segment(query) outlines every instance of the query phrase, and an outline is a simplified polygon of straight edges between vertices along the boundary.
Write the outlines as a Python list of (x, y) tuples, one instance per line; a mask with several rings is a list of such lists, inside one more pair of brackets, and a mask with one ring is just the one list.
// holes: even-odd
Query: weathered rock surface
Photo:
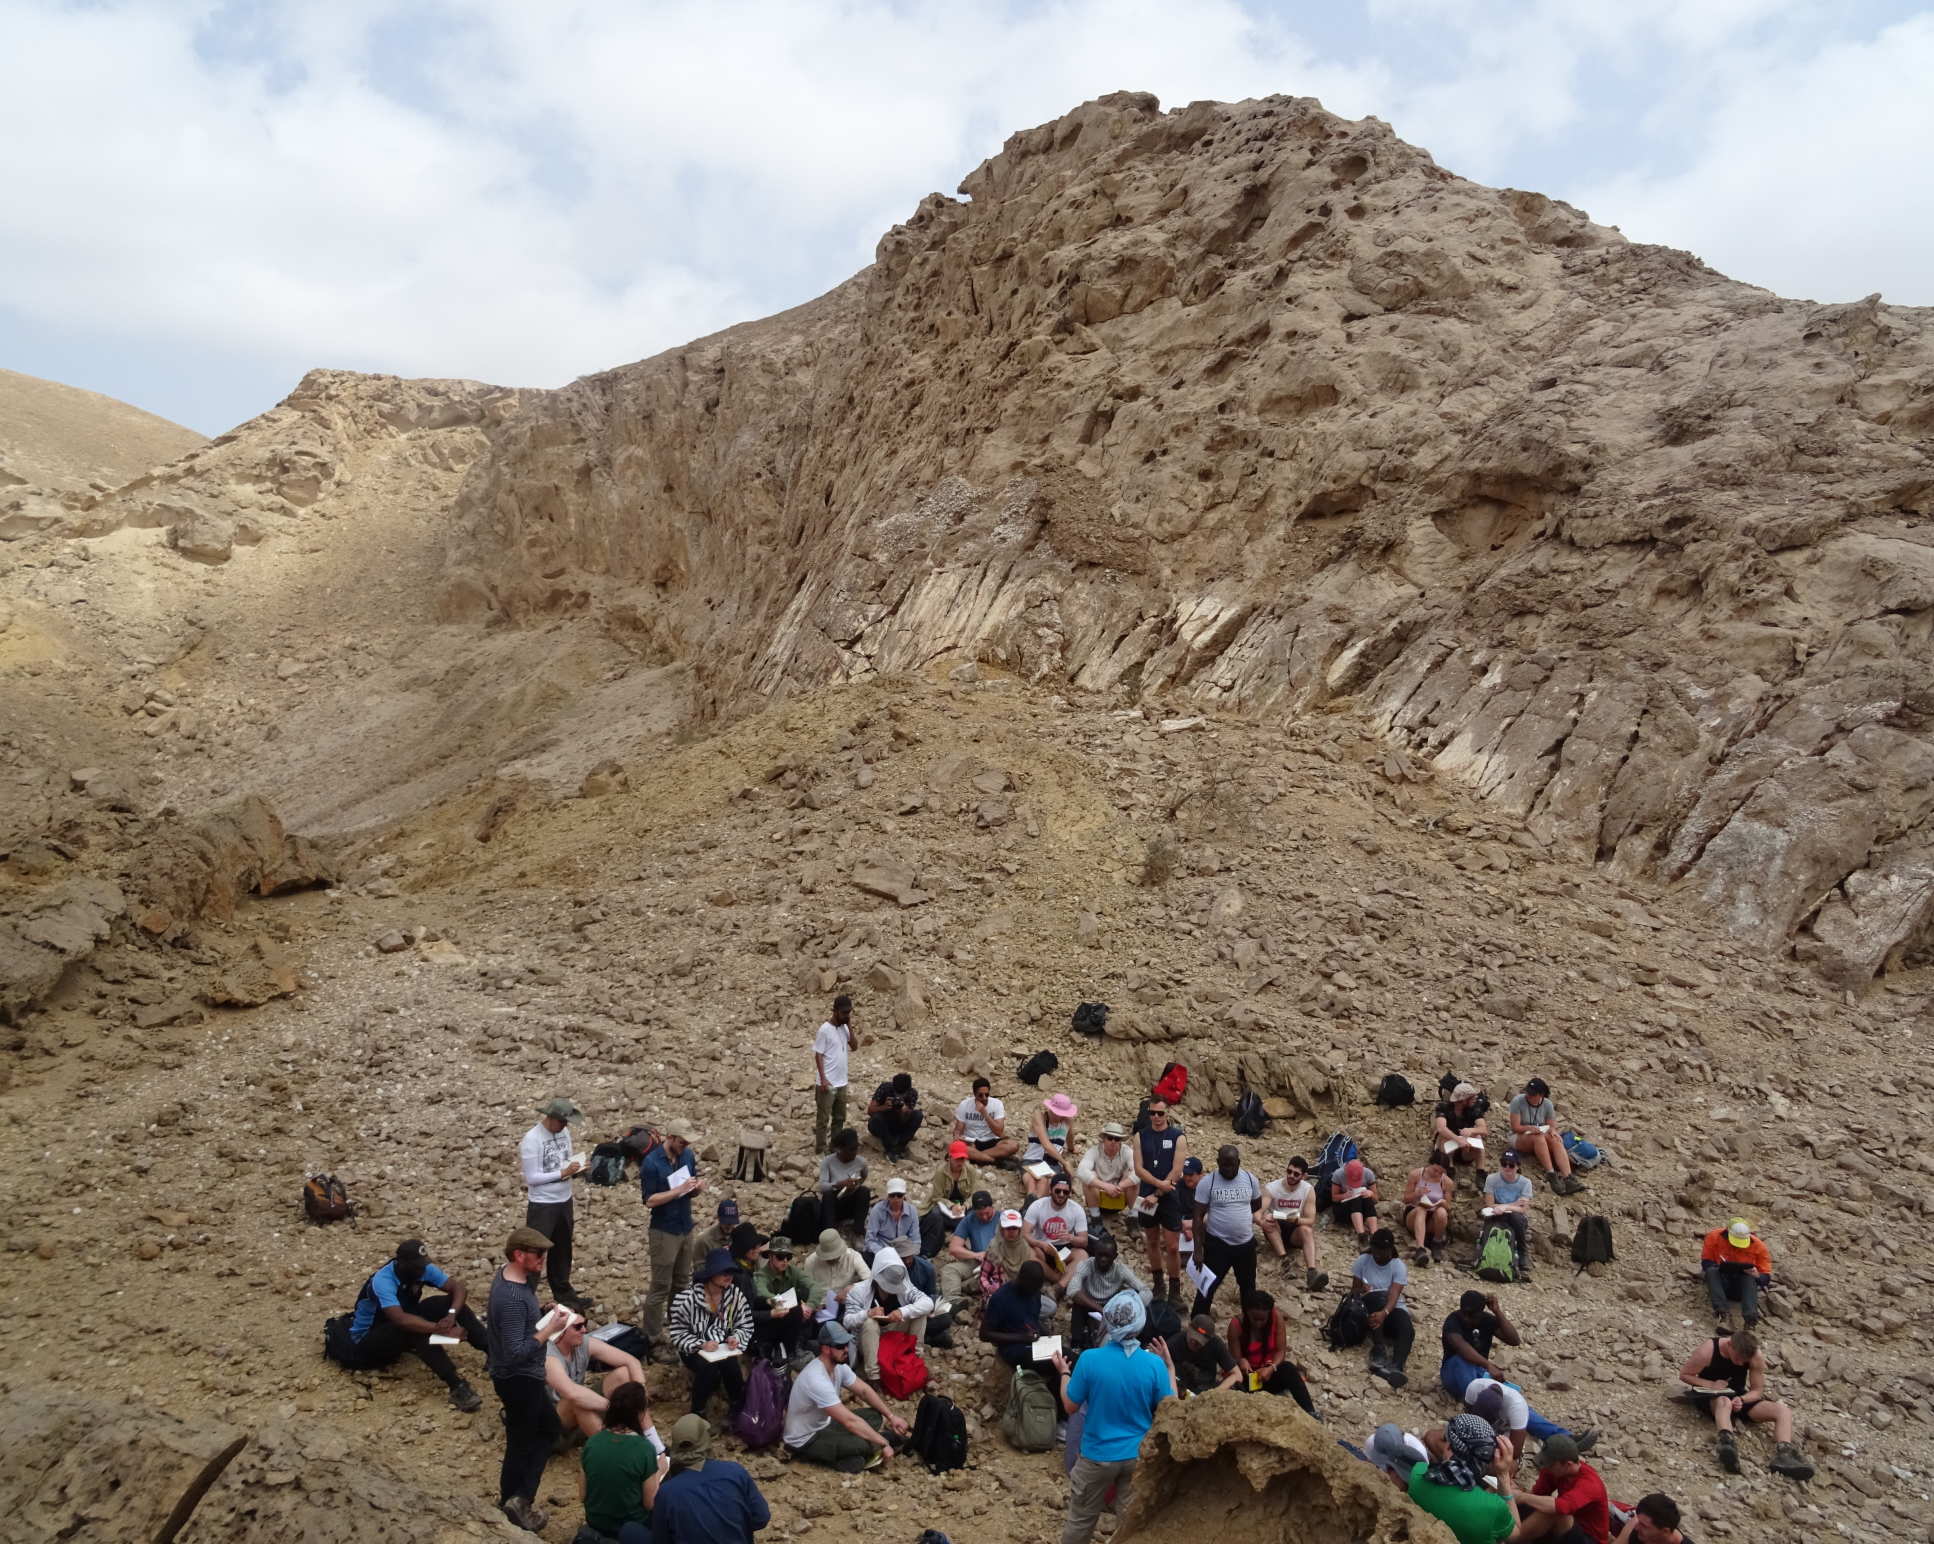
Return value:
[(1726, 280), (1683, 252), (1630, 244), (1564, 204), (1459, 179), (1373, 119), (1351, 124), (1295, 97), (1160, 112), (1150, 97), (1118, 93), (1030, 131), (884, 238), (873, 266), (818, 301), (551, 393), (528, 393), (465, 484), (447, 606), (451, 615), (601, 612), (703, 668), (721, 702), (965, 654), (1029, 678), (1276, 715), (1352, 699), (1419, 767), (1469, 784), (1554, 842), (1623, 873), (1685, 880), (1760, 948), (1794, 948), (1833, 978), (1855, 982), (1923, 949), (1934, 899), (1927, 821), (1934, 763), (1924, 724), (1934, 590), (1934, 331), (1927, 313), (1880, 303), (1814, 306)]

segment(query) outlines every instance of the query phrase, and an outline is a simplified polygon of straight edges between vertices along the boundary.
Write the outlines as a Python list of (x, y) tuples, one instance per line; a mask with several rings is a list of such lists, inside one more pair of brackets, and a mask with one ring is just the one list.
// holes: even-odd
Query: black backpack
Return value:
[(807, 1192), (797, 1197), (790, 1205), (782, 1231), (786, 1237), (792, 1241), (802, 1257), (815, 1245), (821, 1232), (821, 1199), (817, 1192)]
[(1077, 1006), (1072, 1018), (1072, 1026), (1075, 1032), (1095, 1037), (1104, 1035), (1109, 1008), (1106, 1004), (1084, 1003)]
[(1615, 1258), (1611, 1226), (1608, 1219), (1601, 1215), (1590, 1215), (1582, 1218), (1575, 1228), (1571, 1246), (1571, 1258), (1581, 1273), (1591, 1264), (1612, 1262)]
[(968, 1433), (964, 1415), (952, 1400), (944, 1396), (928, 1393), (923, 1395), (918, 1406), (909, 1441), (909, 1452), (932, 1472), (939, 1473), (965, 1467), (968, 1451)]
[[(1468, 1080), (1455, 1073), (1447, 1073), (1440, 1079), (1439, 1088), (1440, 1100), (1447, 1105), (1451, 1102), (1454, 1089), (1460, 1083)], [(1482, 1118), (1488, 1113), (1490, 1102), (1488, 1094), (1480, 1090), (1474, 1102), (1471, 1114), (1475, 1118)]]
[(1017, 1069), (1016, 1075), (1019, 1080), (1032, 1086), (1038, 1086), (1040, 1079), (1057, 1071), (1059, 1066), (1059, 1059), (1052, 1051), (1043, 1049), (1038, 1051), (1023, 1061)]
[(586, 1177), (590, 1184), (606, 1187), (618, 1185), (625, 1180), (627, 1161), (626, 1150), (621, 1142), (602, 1142), (594, 1147), (586, 1172)]
[(1260, 1096), (1252, 1090), (1245, 1089), (1239, 1098), (1232, 1115), (1233, 1128), (1236, 1134), (1247, 1137), (1258, 1137), (1264, 1134), (1269, 1119)]
[(1382, 1078), (1375, 1097), (1378, 1105), (1393, 1108), (1413, 1105), (1415, 1101), (1415, 1091), (1411, 1083), (1400, 1074), (1390, 1073)]
[(1367, 1299), (1361, 1294), (1352, 1292), (1341, 1300), (1326, 1326), (1325, 1334), (1332, 1349), (1338, 1350), (1352, 1348), (1361, 1344), (1368, 1338), (1370, 1331), (1370, 1310)]

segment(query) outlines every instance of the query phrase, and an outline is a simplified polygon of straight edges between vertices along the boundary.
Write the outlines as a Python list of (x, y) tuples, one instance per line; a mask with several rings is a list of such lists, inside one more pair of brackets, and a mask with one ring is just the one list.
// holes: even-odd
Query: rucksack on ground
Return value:
[(1072, 1028), (1077, 1033), (1098, 1038), (1104, 1034), (1109, 1010), (1108, 1004), (1084, 1002), (1077, 1006), (1072, 1017)]
[(1041, 1078), (1057, 1071), (1059, 1066), (1058, 1056), (1052, 1051), (1044, 1049), (1036, 1052), (1020, 1063), (1016, 1075), (1019, 1080), (1032, 1086), (1038, 1086)]
[(964, 1414), (953, 1401), (945, 1396), (928, 1393), (922, 1396), (913, 1424), (907, 1452), (932, 1472), (940, 1473), (964, 1467), (967, 1461), (969, 1438)]
[(1387, 1073), (1381, 1079), (1375, 1098), (1378, 1105), (1391, 1108), (1410, 1106), (1415, 1103), (1415, 1089), (1408, 1079), (1397, 1073)]
[(604, 1187), (614, 1186), (623, 1182), (626, 1176), (627, 1160), (623, 1144), (616, 1142), (603, 1142), (594, 1147), (586, 1172), (588, 1183)]
[(1266, 1112), (1261, 1097), (1253, 1090), (1245, 1089), (1239, 1097), (1232, 1115), (1233, 1130), (1237, 1135), (1253, 1138), (1263, 1136), (1270, 1118)]
[(1001, 1433), (1012, 1448), (1024, 1452), (1044, 1452), (1053, 1448), (1057, 1418), (1056, 1400), (1044, 1379), (1028, 1368), (1014, 1368), (1008, 1399), (1000, 1420)]
[(619, 1141), (628, 1158), (634, 1161), (640, 1161), (661, 1144), (661, 1137), (657, 1129), (649, 1125), (633, 1125)]
[(1366, 1297), (1354, 1292), (1345, 1296), (1339, 1303), (1325, 1327), (1325, 1334), (1332, 1349), (1339, 1350), (1352, 1348), (1361, 1344), (1368, 1338), (1370, 1330), (1370, 1311)]
[(783, 1433), (789, 1389), (785, 1377), (764, 1357), (755, 1357), (746, 1372), (744, 1400), (732, 1424), (732, 1430), (748, 1448), (756, 1450), (768, 1447), (777, 1442)]
[(886, 1331), (881, 1334), (878, 1352), (878, 1363), (881, 1390), (891, 1399), (908, 1400), (926, 1388), (930, 1375), (928, 1365), (922, 1356), (915, 1335), (904, 1331)]
[(792, 1240), (802, 1255), (815, 1244), (821, 1231), (822, 1201), (816, 1190), (800, 1194), (789, 1206), (782, 1231), (784, 1236)]
[(1603, 1159), (1601, 1152), (1593, 1143), (1579, 1136), (1574, 1131), (1566, 1130), (1561, 1135), (1565, 1150), (1574, 1171), (1583, 1171), (1596, 1167)]
[(354, 1215), (354, 1208), (347, 1195), (346, 1189), (334, 1174), (319, 1174), (310, 1176), (303, 1188), (302, 1203), (305, 1214), (312, 1222), (325, 1223), (341, 1220)]
[(1310, 1172), (1310, 1181), (1313, 1186), (1318, 1207), (1326, 1210), (1330, 1204), (1330, 1188), (1333, 1178), (1343, 1165), (1359, 1156), (1358, 1144), (1345, 1132), (1337, 1131), (1328, 1138)]
[(744, 1127), (739, 1132), (735, 1157), (731, 1175), (734, 1180), (753, 1183), (763, 1183), (767, 1177), (767, 1157), (772, 1141), (772, 1134), (762, 1128)]
[(1581, 1272), (1593, 1264), (1612, 1262), (1615, 1258), (1612, 1230), (1608, 1219), (1601, 1215), (1590, 1215), (1582, 1218), (1575, 1227), (1571, 1247), (1571, 1258)]
[(1518, 1272), (1515, 1241), (1509, 1228), (1494, 1223), (1484, 1229), (1479, 1238), (1476, 1271), (1479, 1278), (1493, 1283), (1509, 1283), (1517, 1280)]
[(1189, 1083), (1189, 1074), (1185, 1064), (1170, 1062), (1165, 1065), (1161, 1074), (1154, 1082), (1152, 1090), (1153, 1095), (1172, 1105), (1179, 1104), (1186, 1096)]

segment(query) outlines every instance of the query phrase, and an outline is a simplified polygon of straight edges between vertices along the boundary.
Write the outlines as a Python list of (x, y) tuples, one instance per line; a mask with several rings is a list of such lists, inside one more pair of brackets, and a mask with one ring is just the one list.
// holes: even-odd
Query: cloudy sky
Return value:
[(879, 235), (933, 189), (949, 190), (1009, 134), (1111, 89), (1149, 89), (1167, 105), (1277, 93), (1313, 95), (1344, 116), (1377, 115), (1465, 176), (1553, 193), (1637, 238), (1688, 247), (1733, 276), (1796, 296), (1934, 303), (1934, 5), (1873, 0), (952, 0), (0, 0), (0, 365), (108, 392), (212, 434), (272, 405), (313, 364), (548, 386), (810, 298), (865, 264)]

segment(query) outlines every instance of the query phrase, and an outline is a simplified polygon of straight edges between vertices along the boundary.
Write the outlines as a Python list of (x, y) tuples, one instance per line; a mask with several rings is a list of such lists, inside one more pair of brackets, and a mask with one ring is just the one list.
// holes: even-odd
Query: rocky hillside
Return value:
[(1846, 984), (1922, 954), (1934, 909), (1934, 757), (1924, 732), (1934, 583), (1934, 317), (1879, 301), (1817, 307), (1726, 280), (1685, 253), (1631, 244), (1566, 205), (1457, 178), (1373, 119), (1352, 124), (1294, 97), (1161, 112), (1151, 97), (1119, 93), (1028, 132), (882, 240), (875, 265), (816, 303), (527, 400), (465, 483), (447, 614), (604, 614), (700, 666), (714, 705), (955, 655), (1001, 663), (1031, 680), (1271, 716), (1351, 701), (1395, 744), (1469, 785), (1577, 858), (1688, 885), (1759, 948), (1794, 951)]

